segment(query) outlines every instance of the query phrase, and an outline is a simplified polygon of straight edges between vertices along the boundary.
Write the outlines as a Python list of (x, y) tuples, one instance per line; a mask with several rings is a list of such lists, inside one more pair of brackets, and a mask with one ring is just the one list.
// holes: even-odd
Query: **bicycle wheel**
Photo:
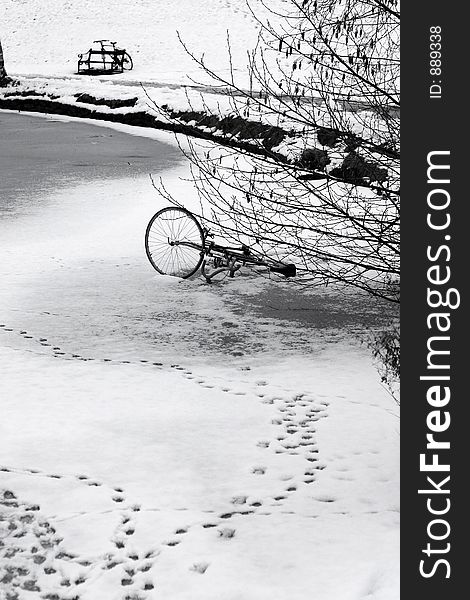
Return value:
[(122, 66), (123, 70), (131, 70), (133, 67), (133, 62), (131, 57), (130, 56), (127, 52), (125, 52), (122, 61)]
[(183, 278), (187, 278), (197, 272), (202, 262), (204, 253), (204, 234), (200, 225), (193, 215), (187, 210), (180, 208), (167, 207), (161, 210), (154, 215), (148, 224), (145, 237), (145, 244), (147, 256), (153, 267), (160, 273)]

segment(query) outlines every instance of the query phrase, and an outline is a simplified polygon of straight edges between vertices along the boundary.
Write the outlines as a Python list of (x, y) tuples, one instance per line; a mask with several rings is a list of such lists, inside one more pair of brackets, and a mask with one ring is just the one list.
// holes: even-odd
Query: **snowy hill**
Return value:
[(111, 39), (126, 48), (134, 59), (134, 70), (128, 74), (130, 78), (183, 82), (188, 82), (187, 75), (199, 73), (197, 67), (184, 51), (177, 37), (177, 30), (188, 46), (198, 55), (205, 53), (207, 59), (219, 69), (228, 69), (227, 53), (221, 51), (226, 45), (227, 29), (230, 35), (234, 64), (242, 70), (246, 61), (246, 51), (255, 45), (258, 27), (243, 0), (180, 0), (176, 3), (153, 0), (82, 0), (78, 3), (67, 0), (2, 0), (0, 7), (0, 34), (9, 72), (16, 74), (73, 74), (76, 70), (78, 53), (86, 52), (95, 39)]

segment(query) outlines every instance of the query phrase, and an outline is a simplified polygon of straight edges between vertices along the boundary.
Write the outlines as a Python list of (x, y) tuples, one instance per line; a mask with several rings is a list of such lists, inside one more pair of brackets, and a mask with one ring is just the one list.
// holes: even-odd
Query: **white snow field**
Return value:
[(184, 50), (176, 33), (199, 58), (203, 52), (209, 62), (221, 72), (229, 73), (229, 61), (226, 49), (227, 30), (230, 34), (233, 63), (236, 71), (242, 73), (246, 63), (246, 52), (256, 44), (258, 26), (243, 0), (180, 0), (176, 3), (157, 0), (83, 0), (77, 2), (63, 0), (2, 0), (0, 7), (0, 34), (8, 71), (15, 75), (22, 74), (72, 75), (77, 69), (78, 54), (87, 51), (94, 40), (108, 39), (127, 49), (133, 58), (134, 70), (122, 76), (128, 79), (151, 79), (163, 82), (189, 83), (189, 76), (200, 76), (198, 68)]
[[(210, 286), (197, 277), (185, 281), (155, 274), (144, 254), (143, 236), (148, 218), (162, 206), (146, 175), (147, 166), (190, 206), (195, 192), (178, 178), (188, 174), (173, 145), (164, 146), (102, 126), (68, 123), (77, 153), (68, 163), (63, 144), (40, 146), (35, 131), (60, 126), (64, 120), (15, 116), (14, 130), (32, 136), (25, 151), (11, 139), (0, 157), (7, 165), (17, 162), (16, 178), (7, 187), (14, 191), (0, 221), (2, 245), (0, 318), (1, 404), (0, 441), (0, 600), (394, 600), (398, 599), (399, 441), (398, 408), (380, 384), (367, 347), (359, 342), (366, 326), (380, 327), (382, 307), (369, 306), (366, 299), (319, 290), (301, 293), (293, 284), (248, 273)], [(83, 136), (100, 149), (98, 173), (79, 155)], [(133, 143), (132, 173), (115, 174), (114, 164), (126, 164), (112, 148), (124, 148)], [(21, 151), (30, 176), (21, 177)], [(171, 145), (171, 136), (146, 132)], [(13, 115), (0, 114), (0, 128)], [(76, 181), (68, 170), (77, 169)], [(36, 165), (39, 154), (45, 165)]]

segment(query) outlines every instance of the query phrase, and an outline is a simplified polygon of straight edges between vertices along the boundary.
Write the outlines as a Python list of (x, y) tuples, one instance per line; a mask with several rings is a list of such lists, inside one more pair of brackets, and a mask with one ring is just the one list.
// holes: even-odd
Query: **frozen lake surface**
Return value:
[(75, 120), (67, 121), (51, 117), (45, 118), (6, 112), (0, 114), (0, 163), (1, 175), (0, 179), (1, 217), (5, 218), (5, 211), (27, 211), (28, 205), (34, 204), (51, 190), (85, 182), (130, 177), (170, 168), (180, 162), (180, 154), (176, 149), (147, 138), (132, 136), (113, 129), (95, 126)]
[(179, 179), (188, 173), (170, 136), (166, 144), (102, 127), (0, 113), (0, 235), (2, 242), (0, 318), (1, 401), (0, 452), (0, 578), (6, 591), (22, 599), (57, 594), (60, 599), (219, 600), (394, 599), (398, 598), (398, 425), (396, 405), (383, 389), (362, 338), (366, 327), (378, 327), (385, 319), (385, 309), (353, 294), (338, 294), (325, 289), (302, 292), (291, 282), (269, 279), (246, 271), (239, 277), (209, 286), (198, 278), (182, 281), (154, 273), (146, 258), (143, 243), (146, 223), (162, 204), (147, 175), (160, 176), (192, 206), (195, 191)]

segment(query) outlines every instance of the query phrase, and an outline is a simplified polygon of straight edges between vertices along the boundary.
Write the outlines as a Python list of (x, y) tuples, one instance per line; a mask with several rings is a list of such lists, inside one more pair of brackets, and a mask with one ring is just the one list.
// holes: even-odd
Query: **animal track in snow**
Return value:
[[(68, 552), (63, 545), (64, 540), (55, 534), (55, 529), (46, 521), (40, 521), (38, 529), (37, 523), (40, 507), (36, 505), (26, 505), (22, 508), (13, 493), (6, 490), (6, 495), (0, 503), (0, 509), (4, 509), (4, 505), (8, 505), (8, 509), (21, 510), (19, 521), (21, 528), (16, 526), (12, 536), (28, 539), (28, 533), (24, 528), (33, 526), (39, 543), (29, 548), (27, 556), (19, 554), (27, 562), (43, 571), (44, 575), (52, 575), (60, 571), (62, 578), (62, 587), (67, 588), (67, 580), (75, 588), (85, 582), (95, 570), (108, 571), (113, 569), (123, 562), (123, 558), (138, 561), (139, 557), (134, 553), (123, 554), (126, 550), (127, 541), (134, 535), (136, 528), (133, 515), (140, 510), (140, 505), (135, 504), (117, 511), (113, 509), (104, 511), (103, 513), (115, 512), (119, 515), (120, 521), (111, 537), (114, 549), (101, 556), (95, 556), (90, 559)], [(34, 477), (42, 477), (50, 479), (62, 480), (66, 479), (89, 488), (109, 489), (109, 501), (120, 499), (119, 506), (126, 501), (123, 487), (112, 487), (96, 481), (84, 474), (65, 475), (53, 474), (42, 472), (37, 469), (16, 469), (5, 467), (0, 467), (0, 471), (17, 473)], [(61, 566), (68, 563), (87, 568), (87, 572), (79, 573), (73, 572), (73, 577)], [(154, 550), (146, 553), (146, 558), (156, 556)], [(17, 555), (21, 550), (12, 549), (11, 557)], [(46, 592), (41, 584), (42, 598)], [(2, 548), (0, 543), (0, 564), (2, 556)], [(24, 583), (33, 589), (33, 583)], [(47, 537), (41, 527), (46, 529)], [(2, 571), (0, 567), (0, 581)], [(84, 512), (79, 514), (88, 514)]]
[(259, 447), (264, 448), (268, 448), (270, 444), (270, 441), (264, 440), (262, 440), (257, 443), (258, 448)]
[[(312, 426), (315, 421), (326, 416), (325, 406), (306, 394), (295, 396), (291, 398), (268, 397), (262, 393), (254, 394), (253, 379), (249, 382), (243, 382), (251, 385), (251, 389), (242, 387), (257, 397), (259, 402), (274, 407), (269, 410), (280, 417), (272, 422), (279, 428), (277, 432), (282, 431), (284, 435), (277, 436), (280, 442), (287, 440), (283, 446), (268, 439), (258, 441), (257, 445), (264, 452), (278, 452), (286, 455), (286, 460), (291, 461), (293, 465), (312, 458), (317, 463), (318, 459), (307, 452), (315, 443), (315, 430)], [(257, 511), (274, 496), (278, 504), (290, 498), (298, 490), (305, 489), (303, 483), (312, 483), (315, 479), (311, 473), (298, 477), (291, 475), (282, 481), (293, 480), (291, 485), (278, 483), (279, 489), (271, 491), (269, 496), (254, 502), (248, 500), (249, 496), (233, 496), (232, 504), (246, 504), (246, 507), (254, 510), (241, 512), (227, 512), (220, 515), (206, 518), (216, 521), (202, 524), (203, 529), (217, 528), (225, 520), (240, 514), (271, 514), (267, 512)], [(128, 551), (129, 537), (135, 533), (135, 521), (130, 520), (131, 511), (137, 511), (141, 508), (124, 507), (127, 501), (122, 488), (113, 488), (111, 498), (116, 505), (116, 512), (123, 515), (122, 522), (115, 531), (115, 543), (121, 545), (110, 553), (110, 558), (102, 562), (108, 571), (120, 565), (124, 553)], [(243, 396), (247, 393), (238, 386), (228, 382), (218, 385), (180, 365), (171, 365), (175, 372), (186, 379), (203, 387), (212, 388), (235, 395)], [(125, 364), (141, 364), (142, 368), (163, 367), (163, 363), (151, 363), (145, 360), (137, 361), (117, 361), (110, 359), (95, 359), (65, 352), (57, 345), (55, 352), (61, 359), (100, 360), (107, 362)], [(173, 532), (179, 539), (169, 539), (166, 545), (172, 547), (181, 543), (186, 544), (183, 534), (188, 533), (188, 529), (181, 527)], [(100, 484), (85, 476), (81, 480), (77, 474), (77, 479), (91, 488)], [(266, 473), (266, 466), (254, 466), (252, 474), (261, 475)], [(152, 562), (135, 567), (138, 571), (143, 573), (152, 568)], [(264, 380), (255, 382), (258, 387), (264, 388), (269, 384)], [(230, 528), (219, 528), (219, 536), (224, 538), (229, 536), (220, 535), (220, 531), (236, 531)], [(40, 349), (44, 354), (52, 352), (52, 346)], [(319, 465), (314, 470), (321, 470), (325, 466)], [(257, 455), (260, 462), (267, 459)], [(130, 558), (138, 564), (140, 559)], [(292, 451), (301, 450), (301, 454)], [(206, 535), (214, 535), (213, 531)], [(136, 579), (134, 575), (128, 579)], [(262, 391), (269, 392), (269, 388)]]
[(245, 510), (241, 511), (237, 511), (227, 512), (220, 515), (219, 514), (219, 518), (224, 519), (228, 519), (234, 516), (235, 515), (247, 515), (252, 514), (255, 512), (252, 510)]
[(197, 562), (199, 563), (194, 563), (191, 568), (191, 570), (196, 572), (200, 574), (204, 574), (210, 565), (210, 563), (206, 562)]
[[(65, 568), (68, 562), (76, 561), (76, 555), (66, 552), (63, 548), (63, 540), (57, 536), (54, 527), (47, 521), (41, 517), (39, 506), (23, 502), (10, 490), (4, 490), (0, 495), (1, 523), (8, 524), (3, 530), (2, 541), (0, 545), (0, 581), (6, 598), (18, 598), (17, 590), (22, 589), (29, 592), (41, 592), (43, 598), (51, 598), (55, 596), (53, 586), (56, 579), (41, 578), (42, 574), (50, 576)], [(66, 580), (63, 576), (62, 581), (65, 585)]]
[(234, 537), (236, 532), (236, 530), (232, 528), (225, 527), (218, 530), (219, 537), (221, 537), (224, 539), (230, 539)]
[(332, 503), (336, 501), (336, 498), (333, 497), (328, 495), (320, 495), (320, 496), (313, 497), (316, 501), (326, 503)]
[(293, 481), (290, 485), (282, 490), (275, 497), (275, 504), (287, 499), (284, 493), (288, 492), (290, 497), (301, 488), (301, 484), (313, 484), (316, 480), (314, 473), (324, 469), (326, 465), (319, 462), (319, 452), (315, 438), (316, 431), (313, 422), (328, 415), (324, 408), (329, 404), (316, 400), (308, 394), (302, 393), (286, 398), (275, 397), (262, 400), (263, 403), (275, 405), (275, 410), (279, 416), (274, 415), (270, 418), (272, 424), (282, 429), (282, 433), (276, 436), (276, 440), (274, 444), (265, 445), (262, 440), (256, 446), (269, 448), (278, 456), (282, 455), (295, 457), (296, 461), (298, 457), (312, 464), (311, 470), (305, 472), (304, 477), (297, 479), (294, 475), (288, 474), (280, 477), (281, 481)]
[[(53, 345), (46, 336), (36, 336), (32, 334), (24, 329), (16, 329), (8, 327), (4, 324), (0, 324), (1, 331), (16, 334), (21, 334), (23, 338), (27, 338), (42, 346), (43, 349), (42, 354), (65, 360), (90, 361), (98, 361), (104, 364), (137, 365), (148, 368), (161, 367), (165, 367), (164, 362), (152, 362), (146, 358), (131, 360), (115, 359), (108, 357), (102, 357), (84, 356), (75, 351), (71, 352), (64, 349), (59, 345)], [(217, 385), (213, 382), (210, 382), (204, 377), (199, 376), (180, 364), (169, 364), (166, 368), (170, 368), (179, 373), (189, 381), (197, 382), (202, 387), (208, 389), (212, 389), (216, 388), (226, 393), (230, 393), (235, 396), (246, 396), (246, 392), (232, 389), (225, 384)], [(267, 386), (268, 382), (264, 380), (259, 380), (255, 382), (258, 387), (263, 386)], [(250, 371), (252, 367), (246, 366), (239, 369), (243, 371)], [(275, 401), (271, 399), (267, 401), (271, 403)], [(260, 393), (259, 398), (265, 395)], [(252, 383), (250, 381), (241, 383)]]
[(245, 504), (247, 500), (247, 496), (241, 495), (237, 496), (234, 496), (231, 501), (232, 504), (240, 505)]

